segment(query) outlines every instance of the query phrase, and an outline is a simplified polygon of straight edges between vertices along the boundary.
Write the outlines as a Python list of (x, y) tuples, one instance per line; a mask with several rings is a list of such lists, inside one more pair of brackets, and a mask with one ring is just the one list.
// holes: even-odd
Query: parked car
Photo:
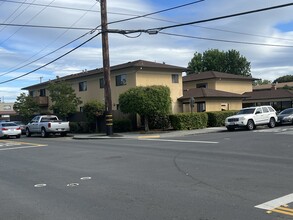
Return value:
[(20, 126), (12, 122), (0, 122), (0, 137), (6, 137), (8, 138), (14, 136), (17, 138), (20, 138), (21, 134), (21, 130)]
[(275, 127), (277, 121), (277, 117), (275, 109), (271, 106), (256, 106), (254, 107), (250, 107), (241, 109), (236, 115), (228, 117), (225, 120), (225, 125), (228, 130), (231, 131), (239, 127), (245, 127), (249, 130), (253, 130), (256, 126), (261, 125), (266, 125), (266, 124), (271, 128)]
[(38, 116), (35, 116), (26, 126), (26, 136), (28, 137), (32, 135), (30, 134), (41, 134), (42, 137), (46, 137), (50, 134), (54, 134), (58, 133), (62, 136), (66, 136), (70, 129), (69, 126), (69, 122), (64, 122), (58, 119), (58, 117), (54, 115), (42, 115)]
[(26, 132), (26, 127), (25, 123), (24, 123), (20, 121), (9, 121), (12, 122), (18, 125), (19, 127), (20, 125), (21, 130), (21, 134), (25, 134)]
[(278, 116), (277, 124), (283, 125), (281, 124), (293, 124), (293, 108), (288, 108), (284, 110), (279, 113)]

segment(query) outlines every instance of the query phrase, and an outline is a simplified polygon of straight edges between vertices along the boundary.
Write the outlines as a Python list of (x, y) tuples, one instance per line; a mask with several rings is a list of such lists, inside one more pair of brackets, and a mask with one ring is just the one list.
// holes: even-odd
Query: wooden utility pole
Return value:
[(102, 39), (103, 62), (104, 80), (104, 90), (105, 106), (106, 126), (106, 132), (108, 136), (113, 134), (113, 129), (112, 108), (112, 103), (111, 90), (110, 69), (109, 52), (108, 35), (107, 14), (107, 5), (106, 0), (100, 0), (101, 18)]

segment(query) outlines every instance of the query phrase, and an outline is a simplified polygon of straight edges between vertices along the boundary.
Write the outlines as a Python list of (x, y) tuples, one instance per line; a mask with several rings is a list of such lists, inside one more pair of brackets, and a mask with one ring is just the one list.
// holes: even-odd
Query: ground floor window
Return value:
[(204, 102), (196, 102), (197, 110), (197, 112), (205, 112), (206, 110), (206, 103)]

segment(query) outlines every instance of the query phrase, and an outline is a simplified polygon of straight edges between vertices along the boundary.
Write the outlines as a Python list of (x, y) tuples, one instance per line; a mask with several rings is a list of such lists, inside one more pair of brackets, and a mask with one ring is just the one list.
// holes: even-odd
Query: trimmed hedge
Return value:
[(127, 119), (119, 119), (121, 120), (114, 119), (113, 122), (113, 131), (116, 132), (123, 132), (132, 131), (132, 125), (131, 120)]
[(234, 111), (228, 110), (230, 111), (226, 111), (210, 112), (206, 112), (208, 116), (208, 127), (220, 127), (225, 125), (225, 119), (230, 116), (234, 115), (239, 111)]
[(182, 113), (171, 115), (169, 116), (171, 123), (172, 127), (176, 130), (186, 130), (203, 128), (207, 127), (208, 121), (208, 116), (206, 112), (202, 112), (200, 113)]

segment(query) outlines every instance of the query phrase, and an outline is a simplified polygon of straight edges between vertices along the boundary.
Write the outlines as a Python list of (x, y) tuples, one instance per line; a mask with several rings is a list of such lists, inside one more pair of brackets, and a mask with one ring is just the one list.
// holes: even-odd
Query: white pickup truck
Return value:
[(69, 126), (69, 122), (64, 122), (58, 119), (58, 117), (54, 115), (42, 115), (38, 116), (35, 116), (26, 126), (26, 136), (28, 137), (32, 135), (30, 134), (41, 134), (42, 137), (46, 137), (50, 134), (54, 134), (58, 133), (62, 136), (66, 136), (70, 129)]

